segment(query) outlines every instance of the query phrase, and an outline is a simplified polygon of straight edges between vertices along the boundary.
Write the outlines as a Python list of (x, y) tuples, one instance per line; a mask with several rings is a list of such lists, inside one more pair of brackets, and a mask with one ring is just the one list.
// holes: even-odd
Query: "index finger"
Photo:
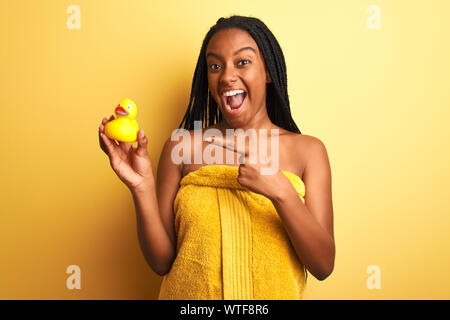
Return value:
[(118, 147), (114, 142), (103, 133), (101, 131), (100, 136), (100, 137), (104, 144), (106, 148), (107, 152), (106, 152), (108, 156), (116, 156), (117, 152), (116, 150)]
[[(246, 140), (245, 139), (246, 135), (234, 135), (232, 139), (228, 138), (229, 137), (224, 138), (220, 136), (212, 136), (205, 138), (205, 140), (211, 142), (211, 143), (222, 147), (229, 150), (239, 153), (243, 156), (248, 156), (249, 154), (249, 148), (247, 148)], [(237, 137), (237, 144), (235, 144), (234, 137)], [(242, 142), (244, 145), (243, 147), (241, 144)]]

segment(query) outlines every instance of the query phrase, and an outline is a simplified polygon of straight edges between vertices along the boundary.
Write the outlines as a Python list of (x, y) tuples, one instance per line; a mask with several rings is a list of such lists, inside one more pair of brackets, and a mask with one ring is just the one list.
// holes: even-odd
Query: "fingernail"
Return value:
[(143, 137), (145, 134), (144, 130), (145, 129), (141, 128), (142, 134)]

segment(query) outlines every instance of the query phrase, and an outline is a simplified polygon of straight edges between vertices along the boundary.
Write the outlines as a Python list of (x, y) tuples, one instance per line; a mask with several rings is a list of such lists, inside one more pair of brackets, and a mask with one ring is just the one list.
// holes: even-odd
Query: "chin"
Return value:
[(238, 119), (234, 118), (224, 118), (230, 126), (237, 129), (238, 128), (244, 127), (246, 125), (247, 121), (241, 116), (242, 117)]

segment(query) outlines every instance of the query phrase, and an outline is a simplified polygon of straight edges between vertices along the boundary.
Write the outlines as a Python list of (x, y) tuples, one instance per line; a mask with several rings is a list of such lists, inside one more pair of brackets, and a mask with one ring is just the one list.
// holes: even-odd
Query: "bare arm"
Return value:
[[(139, 131), (137, 139), (138, 145), (136, 149), (129, 143), (115, 142), (104, 135), (104, 127), (107, 122), (105, 118), (99, 128), (99, 139), (101, 148), (109, 157), (111, 166), (120, 179), (126, 184), (132, 194), (136, 211), (138, 238), (143, 255), (150, 266), (157, 274), (162, 275), (166, 274), (174, 261), (176, 253), (176, 246), (173, 228), (173, 212), (172, 205), (178, 186), (181, 170), (180, 166), (172, 163), (170, 154), (173, 143), (168, 139), (161, 154), (158, 172), (159, 183), (157, 188), (154, 180), (152, 168), (147, 149), (148, 140), (142, 130)], [(115, 119), (111, 116), (110, 120)]]
[(305, 198), (305, 205), (297, 195), (296, 191), (290, 183), (285, 183), (286, 187), (282, 190), (272, 199), (271, 199), (285, 226), (297, 255), (311, 273), (319, 280), (323, 280), (331, 274), (334, 268), (335, 252), (335, 247), (333, 227), (333, 214), (331, 188), (331, 171), (327, 154), (325, 147), (319, 139), (314, 138), (308, 149), (309, 155), (303, 179), (306, 187)]
[(160, 157), (157, 174), (157, 185), (151, 183), (143, 189), (132, 190), (133, 199), (135, 203), (138, 227), (139, 239), (143, 253), (154, 271), (161, 276), (169, 272), (174, 260), (176, 256), (176, 239), (174, 226), (173, 203), (178, 190), (181, 177), (182, 164), (178, 165), (173, 163), (171, 159), (171, 153), (172, 149), (177, 142), (170, 141), (170, 137), (166, 142)]
[(156, 193), (156, 189), (153, 184), (146, 189), (131, 191), (135, 205), (138, 235), (140, 246), (144, 256), (147, 262), (154, 271), (161, 276), (167, 273), (174, 259), (175, 253), (175, 248), (163, 224), (159, 209)]

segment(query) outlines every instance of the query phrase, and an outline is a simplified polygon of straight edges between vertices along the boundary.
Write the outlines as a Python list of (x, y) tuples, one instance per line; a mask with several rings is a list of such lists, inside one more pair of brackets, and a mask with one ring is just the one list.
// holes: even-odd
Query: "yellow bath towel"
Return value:
[[(198, 300), (263, 299), (286, 300), (301, 299), (306, 282), (306, 269), (296, 255), (282, 222), (271, 201), (264, 196), (253, 192), (238, 183), (238, 167), (223, 165), (207, 165), (184, 176), (180, 182), (180, 187), (174, 201), (175, 229), (177, 236), (177, 255), (169, 273), (163, 277), (158, 299), (163, 300), (178, 300), (191, 299)], [(283, 171), (304, 203), (305, 189), (303, 181), (293, 173)]]

